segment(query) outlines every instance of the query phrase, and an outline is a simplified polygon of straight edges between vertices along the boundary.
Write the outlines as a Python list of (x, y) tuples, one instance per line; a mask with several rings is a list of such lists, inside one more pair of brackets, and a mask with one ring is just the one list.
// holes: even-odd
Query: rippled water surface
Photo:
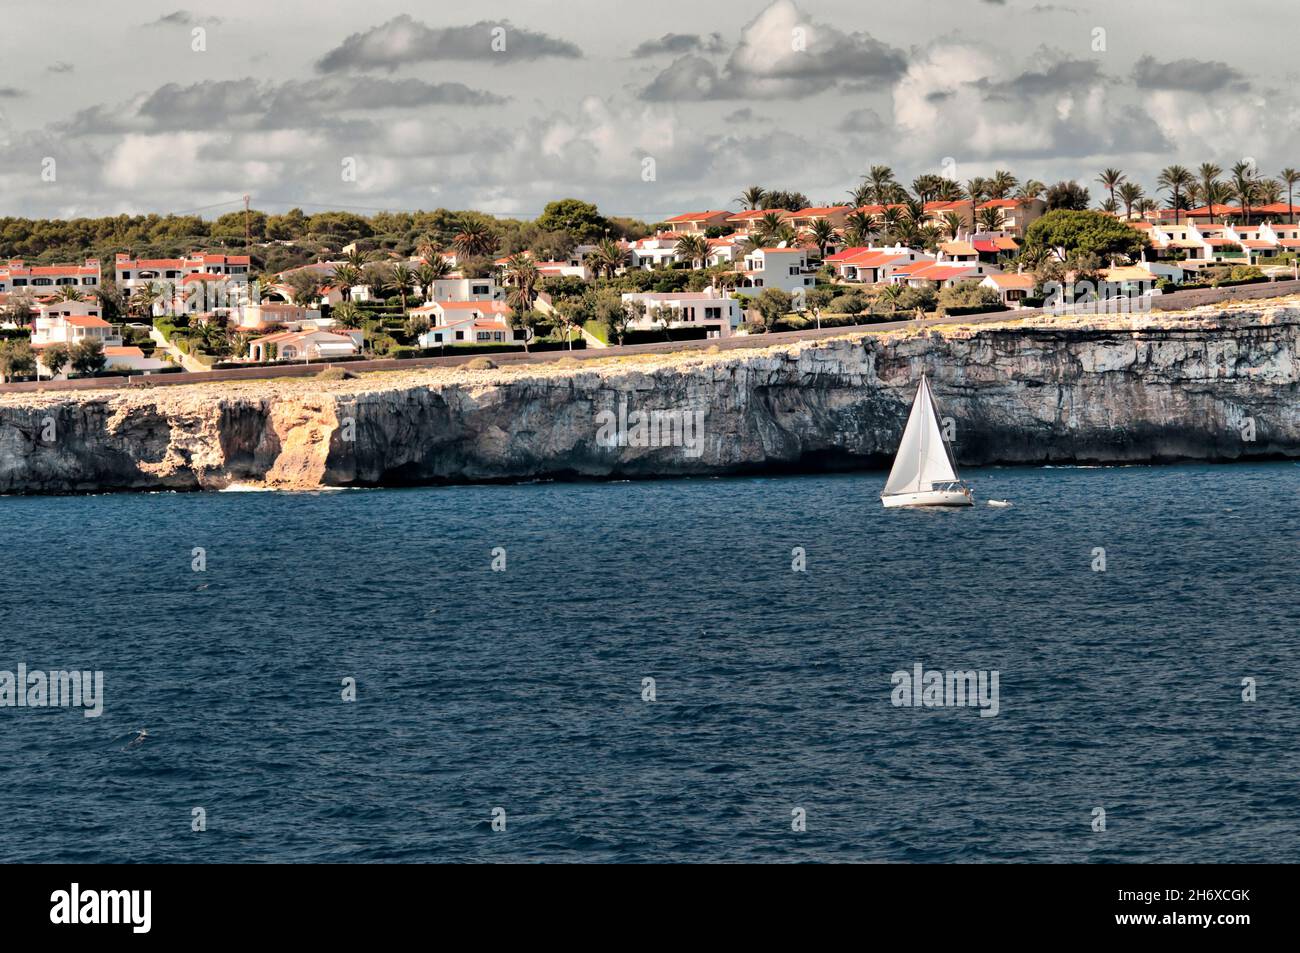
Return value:
[[(1014, 507), (937, 512), (884, 511), (877, 498), (883, 475), (441, 488), (296, 494), (245, 493), (0, 499), (0, 669), (103, 669), (106, 707), (98, 719), (67, 709), (0, 708), (0, 861), (428, 861), (447, 860), (1300, 861), (1300, 575), (1300, 465), (1281, 464), (1104, 469), (991, 469), (971, 472), (979, 499), (1010, 499)], [(1001, 710), (894, 708), (889, 675), (919, 662), (930, 668), (999, 670)], [(792, 548), (806, 549), (807, 572), (791, 572)], [(491, 571), (493, 547), (506, 548), (506, 572)], [(192, 808), (205, 808), (207, 831), (191, 831)], [(1107, 831), (1092, 832), (1093, 808), (1106, 809)], [(340, 699), (346, 677), (357, 679), (356, 703)], [(1257, 680), (1258, 700), (1241, 701), (1245, 677)], [(806, 810), (807, 832), (791, 831), (793, 809)], [(206, 550), (206, 573), (192, 571), (193, 548)], [(643, 679), (654, 678), (657, 701), (642, 701)], [(1092, 571), (1095, 547), (1105, 548), (1106, 572)], [(491, 829), (495, 807), (505, 809), (506, 831)]]

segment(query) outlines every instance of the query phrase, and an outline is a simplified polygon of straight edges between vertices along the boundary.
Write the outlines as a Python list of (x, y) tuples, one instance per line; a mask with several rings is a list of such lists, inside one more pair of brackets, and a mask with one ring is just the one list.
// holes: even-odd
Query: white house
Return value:
[(339, 331), (315, 329), (304, 329), (297, 331), (285, 331), (259, 338), (250, 343), (248, 360), (252, 362), (283, 361), (308, 361), (353, 356), (360, 352), (363, 342), (363, 333), (359, 331)]
[(807, 250), (802, 248), (775, 247), (757, 249), (744, 256), (738, 287), (759, 289), (776, 288), (788, 292), (801, 288), (813, 287), (816, 282), (815, 273), (808, 265)]
[(649, 270), (656, 268), (669, 267), (677, 260), (676, 245), (681, 234), (674, 232), (666, 232), (643, 238), (631, 243), (629, 247), (629, 267), (634, 269)]
[(841, 280), (866, 284), (873, 284), (886, 281), (893, 272), (917, 262), (931, 262), (935, 259), (927, 253), (897, 245), (891, 248), (850, 247), (826, 258), (823, 263), (833, 266)]
[(639, 302), (645, 306), (645, 315), (628, 324), (629, 329), (648, 330), (667, 324), (669, 328), (705, 326), (707, 337), (725, 337), (730, 335), (743, 320), (743, 309), (739, 300), (711, 289), (700, 292), (652, 293), (623, 293), (623, 302)]
[(469, 302), (476, 301), (490, 301), (504, 297), (504, 291), (498, 284), (494, 277), (479, 278), (447, 277), (435, 281), (431, 289), (433, 301)]
[(978, 283), (983, 287), (989, 288), (997, 292), (1003, 304), (1012, 307), (1016, 306), (1033, 291), (1035, 280), (1031, 274), (1012, 274), (1008, 273), (987, 275)]
[(430, 319), (432, 327), (418, 338), (421, 347), (428, 348), (451, 344), (498, 343), (507, 344), (525, 340), (526, 331), (511, 327), (509, 322), (510, 308), (503, 300), (481, 302), (434, 302), (412, 310), (411, 315), (425, 315)]

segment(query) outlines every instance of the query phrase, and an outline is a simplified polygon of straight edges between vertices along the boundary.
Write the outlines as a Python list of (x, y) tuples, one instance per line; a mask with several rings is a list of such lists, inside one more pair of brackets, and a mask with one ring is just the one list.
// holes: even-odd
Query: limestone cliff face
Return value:
[[(350, 381), (285, 380), (89, 393), (14, 394), (0, 397), (0, 492), (72, 492), (105, 490), (219, 488), (236, 482), (285, 487), (368, 485), (557, 477), (652, 476), (840, 466), (884, 466), (893, 455), (919, 375), (926, 372), (954, 433), (959, 463), (1122, 462), (1300, 456), (1300, 310), (1274, 309), (1223, 316), (1161, 315), (1115, 326), (987, 326), (922, 333), (852, 336), (771, 348), (564, 366), (524, 366), (485, 371), (442, 369), (362, 376)], [(679, 445), (640, 446), (634, 425), (619, 439), (601, 431), (603, 410), (617, 417), (622, 403), (625, 414), (658, 410), (690, 413), (700, 432), (659, 431)]]

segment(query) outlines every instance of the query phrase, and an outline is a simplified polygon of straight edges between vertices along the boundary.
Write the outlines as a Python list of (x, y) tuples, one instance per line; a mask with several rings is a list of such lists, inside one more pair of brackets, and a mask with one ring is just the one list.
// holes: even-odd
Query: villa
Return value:
[(248, 360), (255, 363), (275, 361), (308, 361), (354, 356), (360, 352), (363, 342), (362, 331), (339, 332), (314, 328), (305, 328), (301, 330), (278, 332), (255, 340), (250, 343)]
[(741, 277), (737, 287), (758, 289), (775, 288), (788, 292), (815, 286), (816, 281), (814, 270), (808, 265), (808, 250), (804, 248), (774, 247), (756, 249), (743, 257), (743, 268), (738, 269)]
[(637, 302), (645, 306), (645, 314), (627, 325), (629, 329), (649, 330), (662, 326), (673, 328), (688, 327), (704, 327), (708, 338), (726, 337), (733, 333), (743, 320), (743, 310), (740, 300), (710, 288), (702, 292), (654, 293), (623, 293), (623, 302)]
[(43, 291), (66, 287), (75, 287), (79, 289), (97, 289), (100, 282), (100, 262), (95, 259), (86, 259), (83, 265), (65, 264), (46, 266), (27, 266), (21, 258), (0, 264), (0, 294), (9, 293), (26, 289), (38, 294)]
[(933, 261), (934, 257), (920, 251), (897, 245), (891, 248), (851, 247), (826, 257), (825, 263), (834, 267), (839, 278), (844, 281), (871, 284), (887, 281), (894, 270), (921, 261)]
[(983, 287), (990, 288), (998, 293), (1002, 303), (1007, 306), (1019, 306), (1023, 299), (1032, 294), (1035, 283), (1034, 276), (1027, 274), (991, 274), (984, 277), (979, 283)]
[(247, 281), (251, 265), (250, 256), (244, 255), (197, 254), (177, 259), (132, 259), (129, 254), (117, 254), (114, 264), (116, 283), (123, 289), (133, 289), (141, 284), (170, 282), (177, 283), (188, 274), (218, 275), (240, 281)]

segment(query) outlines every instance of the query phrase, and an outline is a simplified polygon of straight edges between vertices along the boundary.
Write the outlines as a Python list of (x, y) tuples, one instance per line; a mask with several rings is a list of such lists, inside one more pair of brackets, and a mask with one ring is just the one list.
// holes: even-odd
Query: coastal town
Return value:
[[(1115, 298), (1130, 303), (1174, 290), (1295, 278), (1300, 234), (1292, 193), (1300, 174), (1291, 168), (1270, 179), (1241, 164), (1228, 173), (1209, 163), (1194, 171), (1176, 165), (1163, 170), (1153, 196), (1114, 168), (1099, 173), (1100, 202), (1079, 182), (1023, 182), (1006, 170), (964, 183), (926, 174), (903, 186), (887, 166), (873, 166), (841, 204), (811, 204), (803, 194), (746, 187), (724, 208), (680, 212), (653, 223), (603, 217), (595, 206), (573, 198), (552, 202), (535, 221), (499, 222), (476, 212), (388, 213), (369, 219), (344, 213), (267, 215), (248, 206), (213, 223), (186, 223), (209, 234), (166, 256), (151, 251), (165, 242), (146, 234), (124, 242), (83, 242), (89, 255), (78, 262), (50, 260), (54, 251), (39, 248), (32, 259), (15, 254), (33, 246), (42, 227), (80, 224), (0, 219), (0, 372), (5, 382), (429, 356), (539, 349), (603, 348), (618, 344), (700, 339), (1039, 307)], [(144, 223), (164, 233), (171, 216)]]

